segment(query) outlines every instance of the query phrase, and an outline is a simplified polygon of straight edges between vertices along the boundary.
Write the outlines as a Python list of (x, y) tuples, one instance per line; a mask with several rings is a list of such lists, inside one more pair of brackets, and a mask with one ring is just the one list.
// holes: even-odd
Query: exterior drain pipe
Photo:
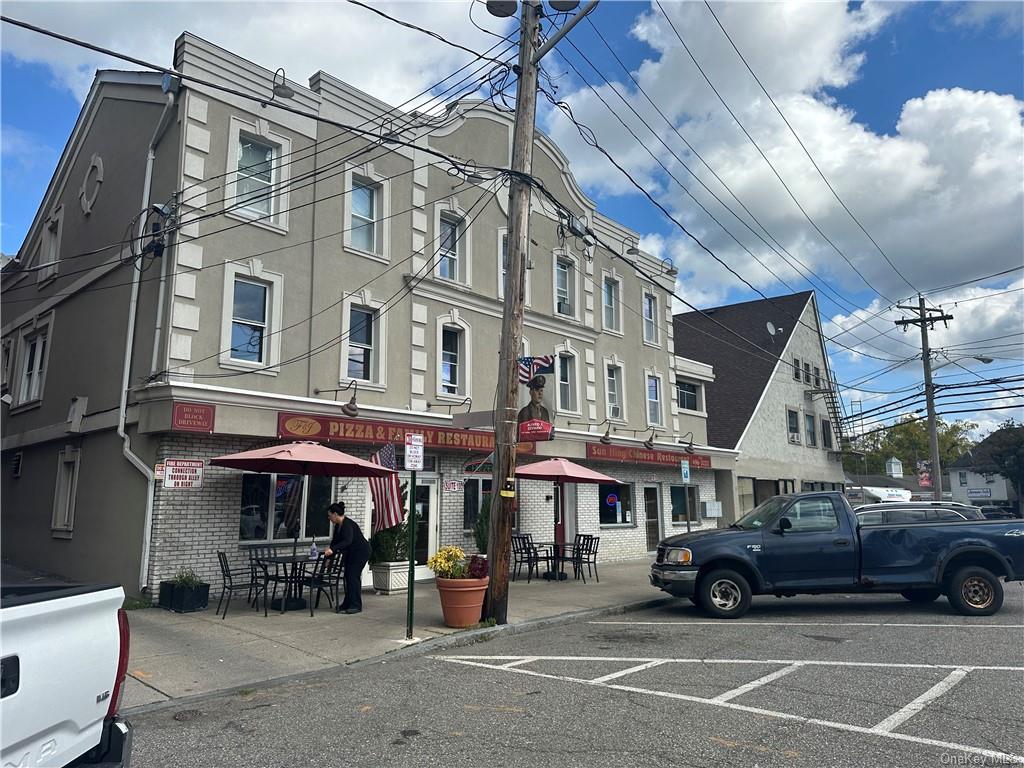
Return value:
[[(147, 487), (139, 582), (140, 591), (147, 588), (155, 483), (155, 471), (132, 451), (130, 438), (126, 430), (127, 404), (131, 373), (131, 366), (138, 306), (141, 272), (133, 265), (133, 276), (128, 317), (117, 434), (122, 440), (122, 451), (124, 456), (146, 479)], [(138, 237), (140, 244), (143, 237), (147, 211), (150, 205), (152, 177), (157, 145), (170, 123), (170, 118), (176, 102), (177, 81), (171, 82), (166, 78), (164, 84), (167, 101), (148, 149), (147, 156), (141, 209), (143, 213), (139, 225)]]

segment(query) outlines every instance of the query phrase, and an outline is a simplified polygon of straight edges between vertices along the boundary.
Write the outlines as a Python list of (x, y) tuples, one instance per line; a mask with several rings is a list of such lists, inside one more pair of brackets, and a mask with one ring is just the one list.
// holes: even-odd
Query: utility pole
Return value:
[[(538, 51), (540, 25), (544, 10), (539, 0), (524, 0), (521, 4), (518, 78), (511, 164), (512, 175), (509, 196), (509, 229), (502, 326), (494, 424), (495, 439), (488, 546), (488, 559), (490, 580), (485, 613), (499, 624), (507, 624), (509, 562), (515, 493), (518, 397), (519, 393), (518, 366), (523, 320), (525, 262), (529, 241), (529, 221), (532, 187), (522, 179), (531, 174), (534, 140), (539, 60), (562, 36), (598, 4), (592, 0)], [(499, 16), (493, 7), (509, 4), (488, 2), (488, 10)]]
[(941, 321), (948, 325), (948, 321), (953, 319), (952, 315), (946, 314), (939, 308), (929, 308), (925, 306), (925, 298), (919, 294), (918, 307), (897, 305), (898, 309), (915, 312), (917, 317), (895, 321), (895, 325), (905, 329), (910, 325), (919, 325), (921, 332), (921, 341), (928, 428), (931, 454), (931, 475), (934, 500), (942, 500), (942, 480), (934, 399), (934, 389), (932, 379), (931, 352), (929, 345), (928, 334), (929, 329), (934, 327), (934, 322)]

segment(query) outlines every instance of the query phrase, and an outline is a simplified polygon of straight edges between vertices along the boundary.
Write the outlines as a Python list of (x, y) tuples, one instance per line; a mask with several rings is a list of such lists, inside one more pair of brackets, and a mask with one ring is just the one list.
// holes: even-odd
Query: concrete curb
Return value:
[(398, 648), (376, 656), (302, 673), (278, 677), (184, 697), (173, 698), (122, 710), (120, 715), (127, 717), (176, 708), (186, 708), (217, 697), (236, 695), (240, 692), (262, 690), (284, 685), (321, 679), (337, 675), (340, 670), (360, 668), (408, 656), (422, 655), (446, 649), (466, 646), (488, 641), (500, 636), (517, 634), (540, 630), (550, 627), (604, 616), (617, 615), (649, 609), (673, 602), (675, 598), (668, 597), (651, 599), (624, 604), (583, 610), (526, 620), (512, 624), (461, 631), (428, 639), (412, 645)]

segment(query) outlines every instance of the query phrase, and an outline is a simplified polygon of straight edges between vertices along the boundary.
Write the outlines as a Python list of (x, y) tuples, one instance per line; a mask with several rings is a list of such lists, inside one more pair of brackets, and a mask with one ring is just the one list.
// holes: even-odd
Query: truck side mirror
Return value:
[(786, 531), (791, 529), (793, 526), (791, 520), (787, 517), (782, 517), (779, 521), (777, 529), (774, 530), (781, 535)]

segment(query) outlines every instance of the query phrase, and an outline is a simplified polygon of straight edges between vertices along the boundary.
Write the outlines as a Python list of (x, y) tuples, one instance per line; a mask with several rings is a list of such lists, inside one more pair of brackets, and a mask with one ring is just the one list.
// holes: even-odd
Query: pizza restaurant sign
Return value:
[(598, 443), (586, 443), (586, 454), (588, 459), (608, 461), (616, 461), (678, 466), (681, 459), (688, 459), (690, 469), (711, 469), (711, 457), (669, 451), (653, 450), (625, 446), (605, 445)]
[(282, 438), (376, 444), (394, 443), (399, 445), (404, 444), (407, 432), (422, 434), (424, 448), (460, 450), (486, 453), (494, 449), (494, 436), (492, 432), (473, 430), (430, 427), (419, 424), (408, 424), (283, 412), (278, 413), (278, 435)]

